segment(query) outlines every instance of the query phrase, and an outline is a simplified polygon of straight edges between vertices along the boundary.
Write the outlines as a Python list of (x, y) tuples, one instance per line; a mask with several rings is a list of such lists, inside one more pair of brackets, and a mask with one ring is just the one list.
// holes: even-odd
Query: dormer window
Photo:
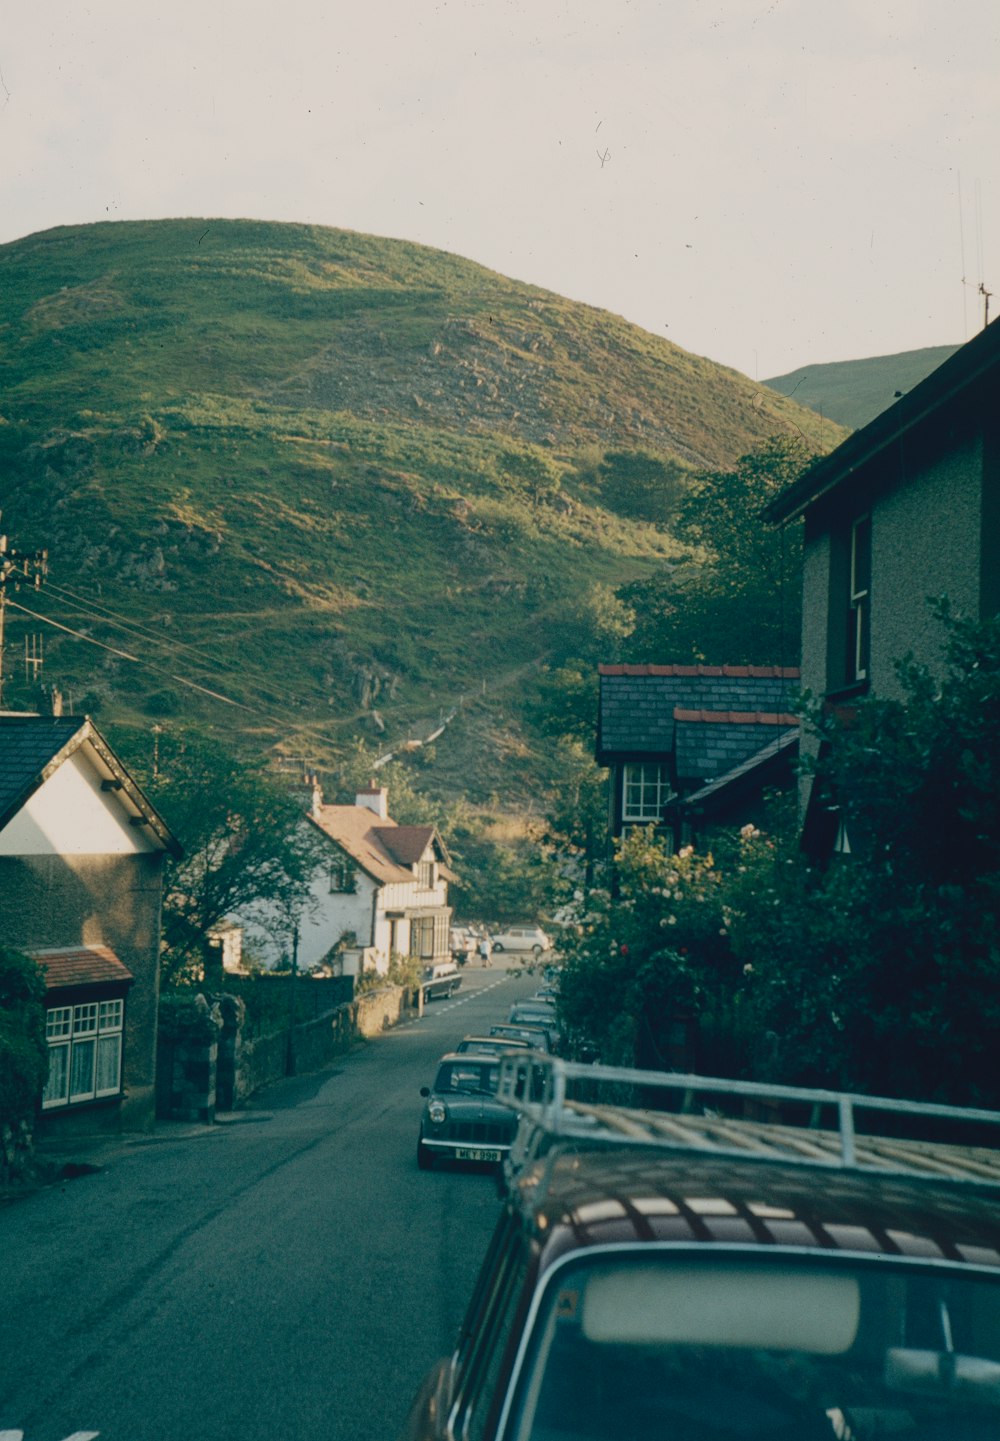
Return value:
[(433, 860), (419, 861), (416, 866), (417, 881), (420, 887), (426, 889), (433, 889), (436, 883), (436, 864)]

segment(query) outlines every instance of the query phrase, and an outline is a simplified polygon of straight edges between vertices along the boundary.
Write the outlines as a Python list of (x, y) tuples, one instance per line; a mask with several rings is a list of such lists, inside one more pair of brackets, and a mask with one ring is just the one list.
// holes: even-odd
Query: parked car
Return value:
[(512, 1002), (509, 1019), (537, 1020), (539, 1023), (546, 1024), (554, 1023), (557, 1015), (555, 1001), (531, 997)]
[(449, 997), (459, 990), (462, 984), (462, 978), (457, 966), (452, 962), (440, 962), (424, 968), (421, 986), (426, 1002), (436, 999)]
[(517, 1002), (511, 1006), (507, 1022), (514, 1026), (528, 1026), (544, 1028), (549, 1036), (552, 1051), (557, 1049), (561, 1037), (555, 1009), (542, 1003), (534, 1003), (527, 1001)]
[(417, 1162), (420, 1169), (431, 1169), (438, 1158), (460, 1162), (500, 1164), (513, 1139), (517, 1124), (516, 1112), (496, 1099), (500, 1061), (496, 1056), (468, 1052), (446, 1054), (439, 1062), (433, 1086), (422, 1086), (420, 1093), (425, 1099), (417, 1146)]
[(455, 1051), (460, 1054), (470, 1051), (492, 1055), (502, 1055), (511, 1051), (529, 1049), (530, 1042), (521, 1038), (493, 1036), (467, 1035), (455, 1046)]
[[(504, 1061), (500, 1092), (526, 1125), (549, 1135), (549, 1149), (525, 1166), (507, 1197), (453, 1352), (432, 1370), (411, 1409), (403, 1441), (475, 1436), (478, 1441), (606, 1441), (610, 1437), (711, 1441), (983, 1441), (1000, 1433), (1000, 1151), (926, 1139), (932, 1125), (988, 1129), (995, 1144), (1000, 1115), (821, 1092), (545, 1062), (538, 1058)], [(705, 1114), (626, 1108), (557, 1098), (576, 1089), (594, 1097), (604, 1085), (621, 1092), (701, 1097)], [(528, 1078), (548, 1067), (545, 1100), (524, 1102)], [(748, 1101), (784, 1118), (785, 1125), (743, 1119)], [(828, 1130), (807, 1124), (816, 1115), (834, 1117)], [(855, 1118), (863, 1114), (868, 1129), (890, 1134), (861, 1135)]]
[(536, 925), (520, 925), (507, 927), (492, 934), (492, 943), (494, 952), (510, 951), (515, 952), (531, 952), (537, 956), (551, 949), (551, 941), (542, 929)]
[(511, 1024), (498, 1024), (490, 1027), (489, 1033), (491, 1037), (503, 1037), (523, 1040), (532, 1048), (549, 1054), (554, 1048), (551, 1041), (549, 1029), (543, 1025)]

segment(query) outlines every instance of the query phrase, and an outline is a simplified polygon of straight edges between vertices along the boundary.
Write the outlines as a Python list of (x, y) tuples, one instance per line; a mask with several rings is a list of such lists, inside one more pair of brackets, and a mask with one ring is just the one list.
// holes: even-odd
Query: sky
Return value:
[(62, 0), (10, 5), (0, 32), (0, 244), (60, 224), (183, 216), (240, 217), (315, 223), (420, 242), (621, 315), (685, 348), (762, 380), (807, 365), (965, 341), (983, 325), (982, 283), (998, 292), (990, 316), (1000, 312), (1000, 6), (993, 0), (508, 0)]

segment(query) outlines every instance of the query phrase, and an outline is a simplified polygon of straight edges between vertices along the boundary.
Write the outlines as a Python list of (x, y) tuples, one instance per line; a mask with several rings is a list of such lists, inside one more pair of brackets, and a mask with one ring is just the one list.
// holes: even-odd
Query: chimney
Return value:
[(383, 821), (388, 818), (387, 792), (386, 787), (378, 787), (373, 784), (369, 787), (356, 793), (356, 806), (367, 808)]

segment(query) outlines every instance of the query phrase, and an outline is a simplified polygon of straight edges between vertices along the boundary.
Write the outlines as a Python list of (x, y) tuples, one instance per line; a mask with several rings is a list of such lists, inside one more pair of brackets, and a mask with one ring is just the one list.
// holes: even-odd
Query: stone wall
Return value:
[(0, 1128), (0, 1188), (27, 1180), (34, 1171), (34, 1146), (31, 1122), (26, 1119), (3, 1124)]
[(375, 1037), (414, 1013), (414, 993), (399, 987), (387, 987), (338, 1006), (315, 1019), (260, 1035), (247, 1034), (244, 1003), (236, 996), (224, 995), (214, 999), (212, 1006), (200, 995), (186, 1017), (178, 1014), (160, 1036), (157, 1073), (157, 1114), (160, 1118), (212, 1122), (217, 1110), (238, 1109), (257, 1091), (283, 1077), (318, 1070), (363, 1038)]
[(220, 1005), (211, 1005), (199, 994), (184, 1012), (178, 1011), (161, 1030), (158, 1040), (156, 1079), (156, 1112), (158, 1117), (211, 1124), (216, 1114), (219, 1042), (224, 1026)]
[(414, 1013), (413, 992), (397, 986), (388, 986), (383, 989), (363, 993), (352, 1003), (355, 1014), (355, 1028), (360, 1037), (375, 1037)]

